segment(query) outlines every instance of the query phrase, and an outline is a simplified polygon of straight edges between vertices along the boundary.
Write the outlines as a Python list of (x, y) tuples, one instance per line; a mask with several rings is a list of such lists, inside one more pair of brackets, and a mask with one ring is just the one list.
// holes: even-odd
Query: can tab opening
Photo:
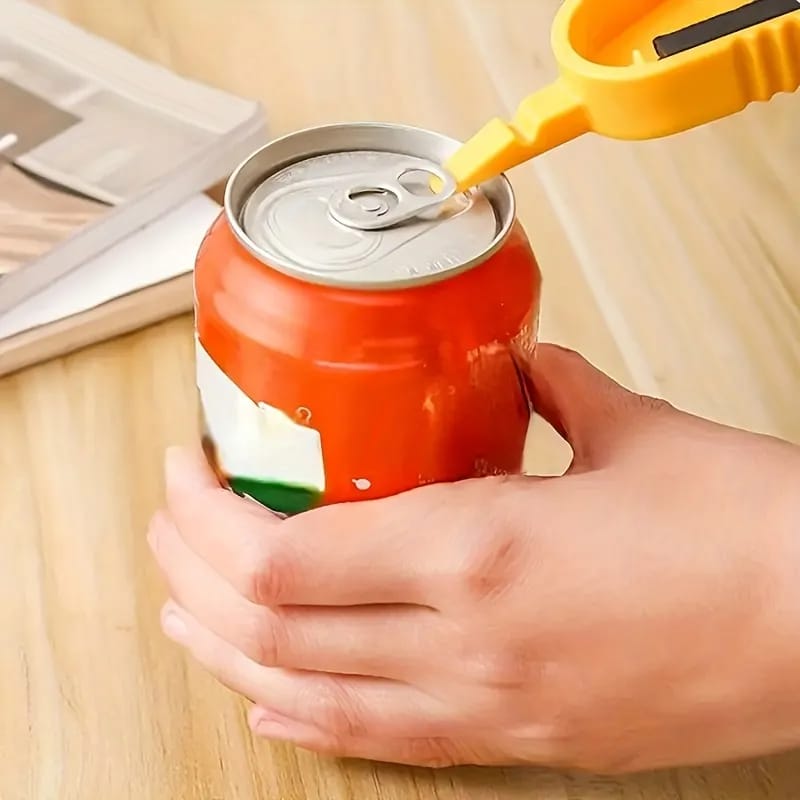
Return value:
[(346, 226), (362, 230), (377, 230), (387, 228), (406, 221), (438, 206), (450, 199), (456, 192), (456, 181), (447, 171), (437, 166), (420, 166), (416, 164), (401, 165), (393, 170), (391, 174), (379, 173), (357, 184), (339, 190), (332, 195), (329, 202), (329, 212), (333, 219)]

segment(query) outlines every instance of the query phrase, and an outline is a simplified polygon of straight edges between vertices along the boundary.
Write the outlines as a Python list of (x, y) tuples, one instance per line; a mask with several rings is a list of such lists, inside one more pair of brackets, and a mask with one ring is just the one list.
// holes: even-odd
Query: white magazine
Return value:
[(182, 78), (23, 0), (0, 0), (0, 315), (190, 197), (225, 179), (241, 160), (264, 142), (267, 134), (261, 105)]

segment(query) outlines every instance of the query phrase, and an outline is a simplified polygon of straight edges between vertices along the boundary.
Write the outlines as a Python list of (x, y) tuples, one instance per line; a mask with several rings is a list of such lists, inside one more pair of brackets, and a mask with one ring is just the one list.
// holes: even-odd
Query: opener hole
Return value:
[(422, 169), (409, 169), (402, 173), (398, 178), (398, 182), (408, 191), (415, 196), (424, 197), (430, 197), (434, 196), (440, 192), (443, 184), (440, 178), (433, 172)]

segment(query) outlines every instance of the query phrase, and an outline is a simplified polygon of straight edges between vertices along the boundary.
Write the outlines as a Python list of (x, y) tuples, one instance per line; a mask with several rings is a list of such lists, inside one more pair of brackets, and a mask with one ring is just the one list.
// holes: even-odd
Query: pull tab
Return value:
[[(422, 212), (442, 204), (456, 193), (456, 181), (446, 170), (434, 165), (421, 166), (415, 163), (399, 166), (390, 175), (376, 174), (373, 179), (339, 190), (332, 195), (329, 201), (329, 212), (335, 220), (346, 226), (363, 230), (375, 230), (387, 228), (412, 218)], [(413, 172), (415, 180), (409, 179)]]

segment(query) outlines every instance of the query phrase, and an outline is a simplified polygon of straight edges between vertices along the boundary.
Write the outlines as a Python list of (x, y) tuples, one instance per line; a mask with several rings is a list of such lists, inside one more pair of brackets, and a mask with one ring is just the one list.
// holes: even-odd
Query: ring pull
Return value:
[[(376, 174), (375, 178), (337, 191), (330, 197), (329, 210), (332, 217), (341, 224), (361, 230), (377, 230), (390, 227), (410, 219), (447, 201), (456, 193), (456, 181), (447, 171), (437, 166), (420, 166), (416, 164), (408, 164), (388, 175)], [(425, 179), (411, 182), (412, 190), (402, 181), (413, 173)]]

